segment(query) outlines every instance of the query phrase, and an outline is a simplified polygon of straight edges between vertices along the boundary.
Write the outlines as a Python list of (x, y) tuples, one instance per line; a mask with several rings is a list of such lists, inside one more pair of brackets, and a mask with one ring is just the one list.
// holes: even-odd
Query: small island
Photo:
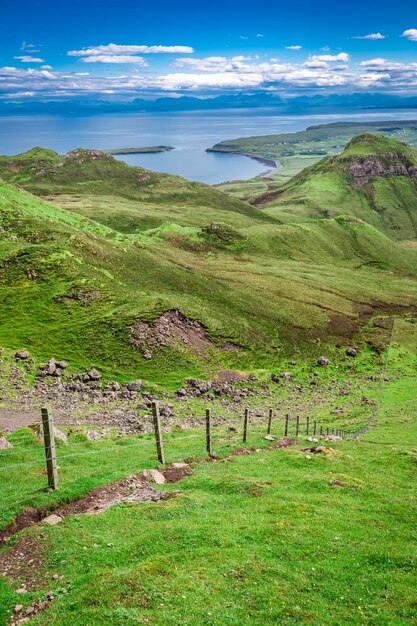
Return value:
[(111, 149), (109, 150), (104, 150), (105, 153), (112, 155), (140, 154), (146, 154), (167, 152), (175, 149), (169, 146), (152, 146), (150, 147), (128, 148)]

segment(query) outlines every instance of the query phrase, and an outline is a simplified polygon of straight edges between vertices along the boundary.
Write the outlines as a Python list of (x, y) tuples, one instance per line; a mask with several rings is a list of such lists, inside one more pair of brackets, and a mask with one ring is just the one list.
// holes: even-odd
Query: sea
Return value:
[(205, 151), (219, 141), (251, 136), (301, 131), (312, 125), (344, 121), (372, 121), (417, 119), (417, 109), (369, 109), (333, 113), (295, 114), (281, 114), (275, 109), (229, 109), (231, 110), (175, 112), (80, 115), (59, 116), (55, 115), (21, 115), (0, 117), (0, 154), (11, 155), (25, 151), (34, 146), (40, 146), (64, 153), (75, 148), (108, 149), (145, 147), (161, 145), (175, 148), (167, 153), (125, 155), (117, 157), (130, 164), (184, 177), (194, 181), (216, 184), (232, 180), (245, 180), (268, 171), (269, 166), (247, 157), (239, 155), (213, 153)]

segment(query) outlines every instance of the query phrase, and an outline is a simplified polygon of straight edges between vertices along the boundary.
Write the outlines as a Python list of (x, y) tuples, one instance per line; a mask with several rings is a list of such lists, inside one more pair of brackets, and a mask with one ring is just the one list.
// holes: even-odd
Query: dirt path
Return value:
[(0, 408), (0, 431), (6, 434), (9, 434), (15, 431), (40, 421), (40, 415), (39, 410), (35, 410), (16, 408)]

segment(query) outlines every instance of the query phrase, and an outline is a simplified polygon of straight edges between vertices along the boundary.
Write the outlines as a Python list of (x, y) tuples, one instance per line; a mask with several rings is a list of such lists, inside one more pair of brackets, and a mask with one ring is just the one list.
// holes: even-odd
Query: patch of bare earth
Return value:
[(26, 535), (19, 538), (17, 542), (0, 555), (0, 573), (15, 583), (20, 585), (29, 591), (32, 588), (39, 587), (40, 570), (45, 560), (45, 551), (42, 538), (37, 535)]
[[(73, 501), (59, 508), (46, 507), (38, 508), (29, 507), (17, 516), (13, 522), (0, 532), (0, 545), (7, 542), (9, 538), (22, 530), (43, 520), (53, 511), (56, 516), (63, 518), (73, 515), (82, 514), (90, 514), (104, 511), (114, 504), (125, 502), (155, 502), (162, 499), (168, 499), (179, 492), (166, 492), (155, 489), (151, 486), (143, 474), (130, 476), (114, 483), (94, 489), (81, 499)], [(165, 477), (165, 483), (175, 483), (191, 473), (190, 468), (177, 468), (173, 467), (161, 471)]]
[[(153, 323), (148, 323), (138, 319), (129, 329), (130, 333), (130, 341), (133, 346), (143, 352), (145, 358), (152, 358), (153, 353), (160, 347), (169, 346), (182, 346), (190, 348), (197, 354), (202, 354), (207, 348), (216, 346), (207, 334), (206, 328), (199, 322), (189, 318), (177, 310), (169, 310), (162, 315)], [(228, 343), (222, 348), (228, 350), (235, 349), (232, 343)]]

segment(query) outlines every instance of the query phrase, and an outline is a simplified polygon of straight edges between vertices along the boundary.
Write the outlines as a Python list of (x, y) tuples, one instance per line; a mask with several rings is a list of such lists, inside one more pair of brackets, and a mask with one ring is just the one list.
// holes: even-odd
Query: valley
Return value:
[[(0, 469), (2, 488), (0, 507), (0, 624), (95, 624), (339, 624), (412, 624), (415, 606), (415, 558), (414, 521), (410, 503), (415, 496), (415, 381), (417, 362), (417, 154), (413, 123), (336, 128), (332, 138), (323, 139), (328, 127), (306, 131), (326, 154), (307, 154), (308, 166), (287, 179), (281, 174), (215, 187), (124, 163), (102, 150), (75, 149), (63, 154), (41, 146), (0, 160)], [(54, 419), (60, 490), (46, 489), (45, 454), (37, 423), (45, 405)], [(266, 151), (264, 138), (252, 138), (243, 152), (281, 161), (282, 138)], [(166, 460), (158, 464), (154, 433), (154, 402), (159, 407)], [(204, 427), (207, 408), (212, 412), (213, 454), (207, 455)], [(158, 468), (164, 475), (181, 477), (154, 484), (151, 471)], [(53, 512), (61, 518), (55, 527), (42, 521)], [(291, 144), (295, 161), (305, 137)], [(108, 508), (100, 488), (115, 496)], [(249, 419), (247, 440), (243, 434), (245, 410)], [(268, 415), (272, 417), (271, 434), (266, 437)]]

